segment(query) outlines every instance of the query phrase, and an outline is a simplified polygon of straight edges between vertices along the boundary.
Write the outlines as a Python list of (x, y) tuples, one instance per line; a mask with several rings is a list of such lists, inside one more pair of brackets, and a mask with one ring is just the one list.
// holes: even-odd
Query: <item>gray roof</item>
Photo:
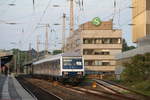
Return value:
[(116, 54), (116, 59), (119, 60), (129, 58), (134, 56), (138, 54), (141, 54), (150, 53), (150, 45), (145, 46), (139, 47), (138, 48), (131, 50), (121, 53), (120, 52), (117, 56)]
[(73, 57), (71, 56), (75, 57), (78, 57), (82, 55), (78, 52), (67, 52), (62, 54), (60, 54), (64, 57)]
[(37, 61), (32, 64), (37, 64), (45, 62), (52, 60), (60, 59), (60, 57), (81, 57), (81, 54), (78, 52), (67, 52), (65, 53), (64, 53), (52, 56), (53, 55), (48, 56), (45, 58)]

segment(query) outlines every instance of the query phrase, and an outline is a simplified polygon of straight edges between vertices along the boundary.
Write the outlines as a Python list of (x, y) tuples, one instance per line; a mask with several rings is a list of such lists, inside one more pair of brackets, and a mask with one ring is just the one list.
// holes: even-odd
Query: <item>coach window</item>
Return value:
[(72, 65), (71, 62), (73, 60), (65, 59), (64, 58), (64, 63), (62, 63), (66, 66), (68, 66)]

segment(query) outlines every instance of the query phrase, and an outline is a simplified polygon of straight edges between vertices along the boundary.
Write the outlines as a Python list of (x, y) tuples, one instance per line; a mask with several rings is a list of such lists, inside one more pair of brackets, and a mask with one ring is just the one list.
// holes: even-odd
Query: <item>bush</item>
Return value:
[(141, 55), (137, 55), (133, 57), (127, 62), (126, 62), (123, 64), (125, 68), (125, 69), (122, 74), (123, 81), (124, 80), (130, 82), (139, 82), (143, 81), (148, 80), (150, 79), (150, 53), (146, 53), (148, 54)]
[(134, 86), (135, 89), (143, 93), (144, 94), (146, 94), (150, 96), (150, 80), (146, 81), (145, 81), (138, 83), (137, 82)]

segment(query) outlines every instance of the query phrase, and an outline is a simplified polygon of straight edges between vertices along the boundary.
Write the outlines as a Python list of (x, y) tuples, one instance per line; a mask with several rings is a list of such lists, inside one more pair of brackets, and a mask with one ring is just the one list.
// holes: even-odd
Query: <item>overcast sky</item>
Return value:
[[(53, 25), (56, 23), (62, 24), (62, 14), (65, 13), (67, 14), (67, 25), (66, 30), (70, 29), (69, 28), (69, 0), (35, 0), (35, 7), (33, 7), (33, 1), (31, 0), (0, 0), (0, 49), (4, 49), (19, 48), (25, 50), (29, 49), (29, 43), (31, 43), (33, 48), (37, 47), (36, 46), (36, 36), (39, 35), (41, 44), (40, 46), (40, 50), (44, 50), (44, 45), (43, 45), (45, 38), (45, 28), (38, 24), (38, 23), (45, 24), (50, 24), (49, 33), (49, 50), (59, 49), (61, 46), (61, 33), (62, 25), (56, 26)], [(116, 8), (116, 10), (114, 10), (114, 0), (84, 0), (84, 9), (80, 10), (78, 5), (79, 4), (75, 3), (75, 23), (76, 29), (78, 25), (87, 21), (91, 21), (94, 17), (100, 17), (102, 21), (106, 21), (112, 19), (114, 15), (114, 28), (122, 29), (123, 31), (123, 36), (127, 41), (129, 45), (133, 45), (131, 40), (131, 26), (127, 25), (131, 23), (131, 9), (128, 7), (131, 6), (131, 0), (116, 0), (117, 1)], [(6, 23), (18, 23), (15, 25), (10, 25)], [(55, 5), (60, 5), (60, 7), (58, 8), (52, 6)], [(15, 4), (14, 6), (10, 6), (10, 4)], [(68, 34), (68, 30), (67, 33), (65, 34)], [(53, 30), (52, 32), (50, 31)], [(14, 42), (16, 43), (11, 43)]]

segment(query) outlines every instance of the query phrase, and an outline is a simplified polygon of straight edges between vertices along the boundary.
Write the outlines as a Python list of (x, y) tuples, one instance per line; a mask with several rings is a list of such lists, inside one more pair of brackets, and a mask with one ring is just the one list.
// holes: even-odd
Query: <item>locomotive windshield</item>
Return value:
[(63, 61), (63, 69), (82, 69), (83, 68), (82, 63), (82, 59), (80, 58), (64, 58)]

